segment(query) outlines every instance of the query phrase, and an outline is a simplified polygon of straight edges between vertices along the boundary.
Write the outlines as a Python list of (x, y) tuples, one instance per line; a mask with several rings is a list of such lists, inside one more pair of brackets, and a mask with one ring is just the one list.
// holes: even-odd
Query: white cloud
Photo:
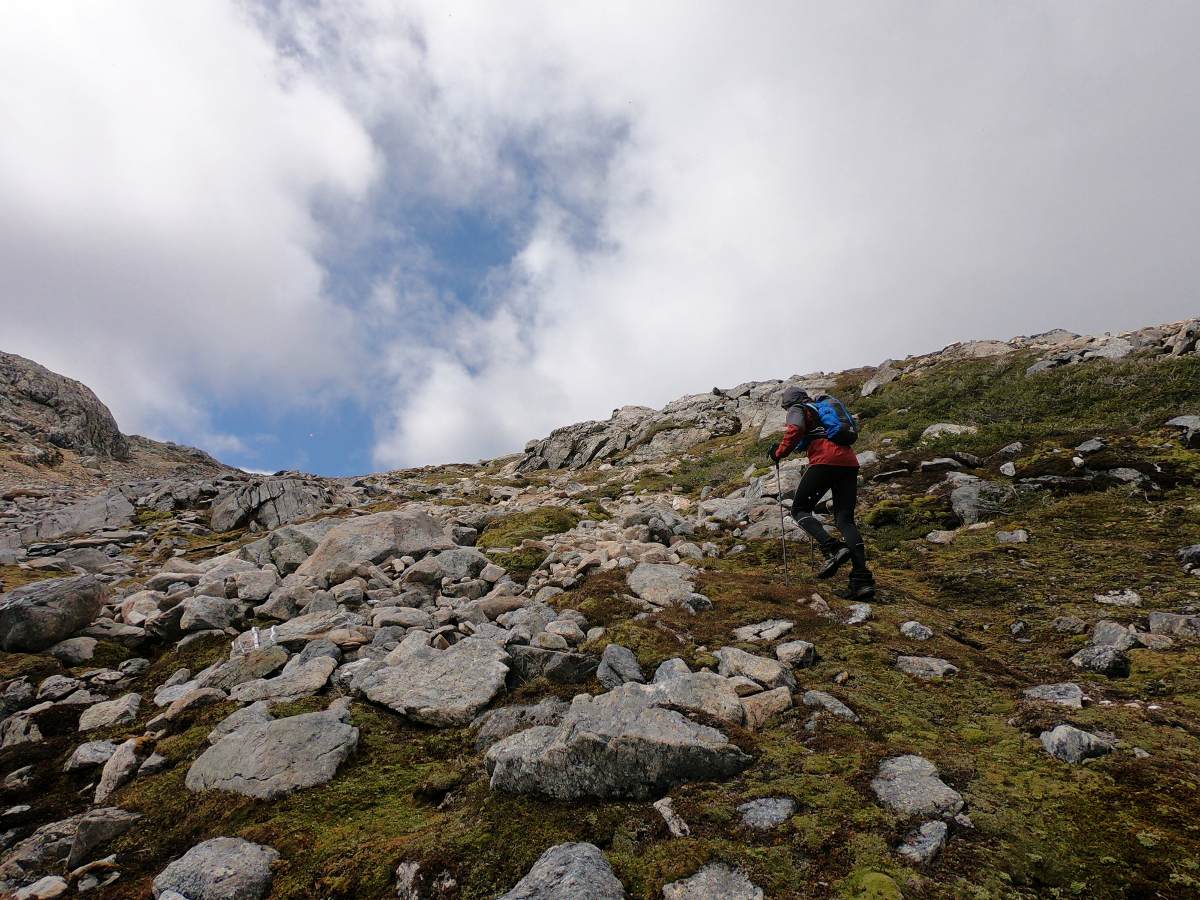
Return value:
[(232, 3), (114, 1), (62, 5), (20, 0), (6, 5), (0, 47), (0, 268), (5, 347), (84, 381), (112, 406), (123, 428), (205, 442), (214, 450), (236, 448), (229, 437), (212, 434), (208, 409), (214, 395), (287, 405), (323, 392), (344, 394), (351, 381), (356, 322), (328, 298), (318, 255), (323, 237), (311, 205), (361, 202), (379, 164), (367, 132), (334, 92), (278, 57), (272, 45)]
[[(927, 5), (917, 10), (885, 4), (615, 5), (549, 4), (457, 6), (451, 17), (435, 3), (420, 20), (423, 77), (434, 84), (429, 133), (443, 137), (449, 173), (458, 172), (457, 138), (473, 147), (470, 183), (481, 169), (503, 182), (507, 170), (495, 134), (511, 133), (542, 163), (540, 186), (548, 198), (514, 267), (512, 285), (491, 318), (468, 323), (474, 340), (427, 352), (423, 386), (405, 391), (392, 427), (375, 450), (381, 464), (467, 458), (519, 448), (525, 439), (627, 402), (655, 403), (717, 384), (867, 363), (972, 337), (1005, 337), (1060, 325), (1081, 330), (1128, 327), (1195, 313), (1191, 293), (1200, 265), (1186, 244), (1200, 195), (1190, 160), (1199, 149), (1195, 96), (1179, 89), (1200, 74), (1192, 51), (1200, 17), (1187, 7)], [(579, 245), (559, 204), (578, 197), (598, 224), (601, 247)], [(599, 126), (625, 126), (607, 158), (566, 152)]]

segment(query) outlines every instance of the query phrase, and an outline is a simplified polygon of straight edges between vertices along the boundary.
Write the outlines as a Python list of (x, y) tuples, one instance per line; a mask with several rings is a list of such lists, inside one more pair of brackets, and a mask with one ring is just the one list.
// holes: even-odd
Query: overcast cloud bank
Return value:
[(379, 466), (448, 461), (505, 453), (558, 425), (741, 380), (871, 363), (960, 340), (1064, 328), (1094, 332), (1192, 316), (1199, 263), (1189, 240), (1200, 225), (1198, 9), (1184, 4), (667, 4), (639, 5), (355, 3), (102, 3), (65, 7), (18, 1), (0, 38), (0, 287), (5, 347), (86, 382), (108, 402), (125, 428), (190, 442), (256, 467), (252, 434), (221, 428), (223, 404), (261, 408), (265, 430), (280, 410), (361, 406), (377, 429), (359, 436)]

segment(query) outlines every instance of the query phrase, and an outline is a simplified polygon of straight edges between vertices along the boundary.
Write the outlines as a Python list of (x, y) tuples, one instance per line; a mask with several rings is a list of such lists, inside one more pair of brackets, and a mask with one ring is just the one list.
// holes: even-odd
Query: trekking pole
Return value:
[(789, 586), (789, 580), (787, 564), (786, 545), (786, 528), (781, 487), (781, 480), (779, 463), (776, 459), (775, 463), (777, 479), (777, 501), (779, 505), (781, 525), (781, 546), (785, 586)]

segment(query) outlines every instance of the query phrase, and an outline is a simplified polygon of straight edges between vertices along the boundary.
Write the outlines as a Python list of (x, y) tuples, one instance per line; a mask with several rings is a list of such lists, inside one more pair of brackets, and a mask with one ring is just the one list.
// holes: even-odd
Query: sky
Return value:
[(98, 0), (82, 3), (7, 0), (0, 37), (0, 346), (86, 383), (109, 405), (124, 431), (192, 444), (247, 470), (300, 469), (330, 476), (498, 456), (562, 425), (744, 381), (875, 364), (960, 340), (1009, 337), (1061, 327), (1092, 334), (1200, 316), (1200, 165), (1200, 5), (1179, 0), (993, 3), (989, 0), (589, 3), (342, 0)]

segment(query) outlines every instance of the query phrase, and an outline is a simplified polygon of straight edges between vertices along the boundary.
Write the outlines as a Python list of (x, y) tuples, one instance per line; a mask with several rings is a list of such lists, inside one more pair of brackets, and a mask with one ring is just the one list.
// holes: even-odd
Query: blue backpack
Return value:
[(852, 446), (859, 436), (859, 427), (855, 418), (841, 401), (828, 395), (822, 395), (815, 400), (804, 405), (813, 412), (822, 425), (819, 429), (812, 429), (811, 437), (822, 437), (841, 446)]

